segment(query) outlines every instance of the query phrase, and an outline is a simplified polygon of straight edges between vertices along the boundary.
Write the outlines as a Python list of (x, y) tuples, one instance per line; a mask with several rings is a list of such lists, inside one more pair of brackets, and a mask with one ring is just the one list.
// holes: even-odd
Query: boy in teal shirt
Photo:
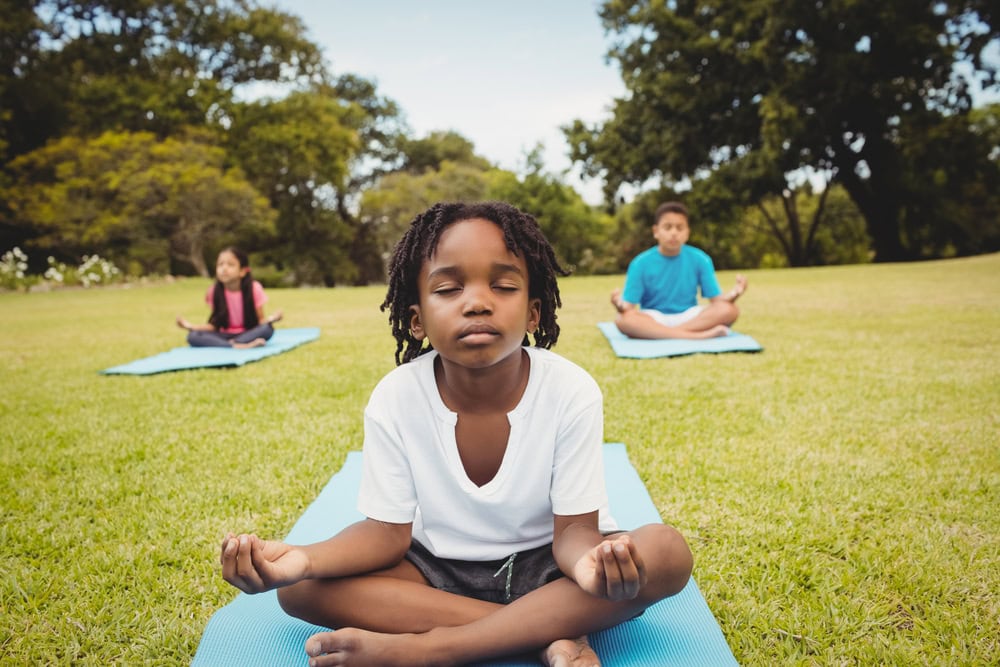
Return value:
[[(690, 235), (687, 208), (679, 202), (666, 202), (656, 209), (652, 231), (657, 244), (636, 256), (629, 265), (624, 292), (617, 289), (612, 292), (611, 299), (619, 314), (616, 320), (617, 329), (631, 337), (648, 339), (667, 338), (700, 339), (727, 335), (740, 312), (735, 302), (747, 288), (747, 279), (739, 274), (733, 289), (723, 295), (716, 277), (712, 261), (708, 254), (686, 243)], [(708, 304), (698, 305), (698, 291)]]

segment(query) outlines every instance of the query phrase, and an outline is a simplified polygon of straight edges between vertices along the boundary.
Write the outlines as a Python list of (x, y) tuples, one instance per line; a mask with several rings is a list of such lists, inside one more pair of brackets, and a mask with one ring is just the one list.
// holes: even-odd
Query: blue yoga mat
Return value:
[[(591, 636), (591, 642), (605, 667), (656, 667), (668, 665), (680, 667), (723, 667), (738, 665), (717, 622), (692, 577), (682, 592), (649, 608), (639, 617)], [(256, 595), (238, 594), (235, 600), (214, 613), (206, 627), (192, 664), (196, 667), (239, 665), (307, 665), (304, 643), (312, 634), (326, 629), (287, 616), (280, 608), (274, 590)], [(363, 517), (355, 509), (362, 464), (361, 452), (351, 452), (341, 470), (336, 473), (294, 526), (286, 538), (288, 543), (303, 544), (319, 541)], [(642, 481), (629, 461), (624, 444), (612, 443), (604, 446), (605, 471), (612, 512), (622, 528), (628, 529), (662, 520)], [(520, 660), (499, 660), (482, 664), (499, 667), (531, 667), (540, 663)]]
[(213, 367), (232, 367), (239, 366), (281, 353), (318, 338), (320, 334), (319, 328), (301, 328), (277, 329), (272, 337), (265, 345), (253, 348), (239, 349), (220, 347), (177, 347), (166, 352), (103, 370), (101, 374), (147, 375), (171, 371)]
[(726, 336), (698, 340), (680, 339), (641, 339), (631, 338), (622, 333), (613, 322), (600, 322), (597, 326), (609, 341), (616, 355), (620, 357), (641, 359), (687, 355), (699, 353), (746, 352), (759, 352), (764, 348), (749, 335), (732, 332)]

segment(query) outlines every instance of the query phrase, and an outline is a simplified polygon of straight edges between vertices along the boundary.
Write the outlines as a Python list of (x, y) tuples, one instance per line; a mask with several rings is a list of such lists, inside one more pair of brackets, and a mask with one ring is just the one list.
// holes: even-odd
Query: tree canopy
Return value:
[[(997, 92), (999, 63), (986, 57), (987, 48), (998, 43), (994, 2), (967, 0), (916, 3), (905, 0), (872, 3), (823, 0), (787, 4), (776, 0), (704, 1), (608, 0), (599, 11), (604, 25), (615, 40), (609, 56), (618, 62), (628, 93), (614, 103), (611, 119), (592, 127), (578, 120), (564, 129), (574, 158), (583, 164), (586, 174), (603, 178), (610, 202), (622, 184), (641, 184), (653, 179), (668, 187), (713, 177), (723, 167), (732, 164), (731, 183), (747, 207), (795, 188), (805, 169), (845, 188), (865, 219), (878, 259), (887, 261), (1000, 248), (997, 150), (970, 120), (975, 89)], [(956, 165), (955, 148), (975, 167)], [(953, 221), (927, 229), (928, 217)]]

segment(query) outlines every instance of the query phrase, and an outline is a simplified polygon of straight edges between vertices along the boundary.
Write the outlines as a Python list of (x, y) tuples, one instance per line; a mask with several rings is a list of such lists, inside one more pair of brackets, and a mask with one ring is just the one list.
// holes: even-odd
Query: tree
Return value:
[[(657, 178), (667, 187), (706, 178), (722, 166), (737, 161), (749, 170), (754, 186), (741, 194), (749, 205), (791, 189), (796, 174), (807, 167), (843, 185), (864, 216), (879, 261), (919, 257), (924, 251), (909, 238), (907, 207), (934, 171), (909, 169), (905, 159), (908, 148), (921, 144), (929, 129), (947, 123), (968, 125), (973, 79), (989, 91), (998, 89), (997, 65), (983, 58), (986, 46), (997, 41), (993, 3), (982, 0), (918, 3), (895, 0), (877, 3), (837, 2), (784, 3), (771, 0), (737, 2), (610, 0), (599, 10), (606, 29), (618, 38), (609, 55), (618, 61), (629, 95), (615, 101), (611, 119), (595, 128), (578, 121), (564, 128), (574, 159), (583, 163), (585, 174), (604, 177), (610, 201), (621, 185)], [(968, 186), (970, 174), (951, 173)]]
[[(327, 77), (318, 47), (305, 38), (301, 20), (276, 10), (260, 8), (253, 0), (86, 0), (0, 0), (0, 186), (10, 178), (9, 161), (65, 136), (95, 137), (106, 131), (153, 132), (160, 138), (181, 136), (190, 127), (210, 127), (223, 119), (223, 112), (240, 86), (263, 82), (317, 82)], [(28, 227), (0, 202), (0, 240), (6, 245), (26, 242), (19, 234)]]
[(526, 173), (519, 175), (503, 170), (492, 171), (486, 197), (508, 202), (534, 216), (563, 264), (580, 274), (609, 273), (617, 269), (617, 261), (608, 250), (608, 242), (612, 227), (610, 218), (587, 204), (574, 189), (542, 170), (541, 145), (526, 155)]
[(316, 92), (294, 92), (279, 100), (265, 99), (233, 106), (226, 141), (230, 153), (278, 213), (276, 244), (269, 249), (270, 258), (292, 269), (295, 282), (328, 285), (354, 281), (357, 271), (348, 254), (353, 239), (353, 231), (348, 223), (338, 216), (335, 199), (336, 188), (348, 178), (348, 163), (360, 150), (358, 134), (344, 122), (351, 109), (332, 96)]
[(205, 251), (216, 251), (229, 240), (252, 239), (249, 234), (266, 235), (273, 233), (273, 212), (238, 170), (224, 169), (222, 150), (196, 141), (159, 140), (151, 133), (106, 133), (94, 139), (66, 137), (12, 161), (13, 184), (1, 193), (26, 229), (30, 246), (60, 257), (78, 259), (80, 255), (98, 253), (140, 273), (167, 273), (173, 260), (179, 260), (207, 276)]
[[(92, 137), (106, 130), (152, 131), (162, 138), (186, 126), (207, 125), (214, 108), (228, 101), (238, 86), (260, 81), (279, 82), (324, 77), (319, 49), (304, 37), (304, 27), (298, 18), (272, 9), (262, 9), (251, 0), (125, 0), (111, 1), (31, 0), (34, 22), (25, 17), (17, 24), (21, 46), (13, 55), (21, 56), (12, 74), (19, 90), (30, 94), (10, 101), (11, 116), (8, 127), (16, 155), (38, 147), (54, 136), (69, 133)], [(39, 114), (49, 122), (39, 124)]]
[(456, 132), (452, 131), (435, 131), (422, 138), (416, 139), (405, 137), (399, 142), (399, 149), (403, 156), (401, 169), (417, 175), (427, 171), (439, 170), (445, 161), (466, 164), (485, 171), (492, 167), (488, 160), (475, 154), (474, 144)]
[(488, 188), (488, 172), (473, 164), (458, 163), (445, 160), (435, 169), (425, 169), (419, 175), (403, 170), (384, 176), (375, 187), (366, 190), (362, 196), (360, 218), (362, 225), (371, 230), (370, 235), (374, 240), (383, 265), (381, 280), (385, 278), (384, 265), (396, 243), (401, 237), (415, 216), (439, 201), (474, 201), (484, 199)]

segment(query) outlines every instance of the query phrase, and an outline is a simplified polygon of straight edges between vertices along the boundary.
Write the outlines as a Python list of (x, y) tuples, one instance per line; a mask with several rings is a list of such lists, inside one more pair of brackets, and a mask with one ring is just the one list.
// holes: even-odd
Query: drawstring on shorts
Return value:
[(513, 570), (513, 565), (517, 552), (511, 554), (493, 576), (495, 578), (501, 574), (506, 569), (507, 571), (505, 587), (505, 599), (508, 603), (511, 598), (511, 586)]

